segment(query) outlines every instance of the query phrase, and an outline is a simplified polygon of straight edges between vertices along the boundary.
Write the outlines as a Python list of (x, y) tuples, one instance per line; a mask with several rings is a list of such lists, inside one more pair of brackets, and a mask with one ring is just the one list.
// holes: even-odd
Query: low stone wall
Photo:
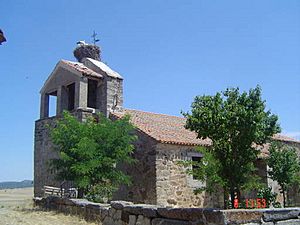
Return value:
[(300, 208), (274, 209), (236, 210), (224, 210), (200, 208), (164, 208), (155, 205), (135, 204), (123, 201), (114, 201), (109, 204), (103, 204), (93, 203), (86, 200), (72, 199), (67, 199), (56, 197), (49, 197), (45, 198), (34, 198), (34, 204), (45, 209), (54, 210), (69, 214), (77, 215), (89, 221), (97, 222), (104, 225), (216, 225), (237, 224), (256, 225), (260, 224), (269, 225), (293, 225), (300, 224)]

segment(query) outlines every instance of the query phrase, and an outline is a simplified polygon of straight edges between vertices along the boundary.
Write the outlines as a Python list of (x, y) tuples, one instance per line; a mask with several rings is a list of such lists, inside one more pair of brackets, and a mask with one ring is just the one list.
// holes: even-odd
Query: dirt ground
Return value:
[(89, 223), (75, 216), (70, 216), (55, 212), (44, 211), (38, 208), (34, 208), (32, 200), (33, 194), (33, 188), (24, 188), (20, 189), (8, 189), (0, 190), (0, 225), (96, 225), (93, 223)]

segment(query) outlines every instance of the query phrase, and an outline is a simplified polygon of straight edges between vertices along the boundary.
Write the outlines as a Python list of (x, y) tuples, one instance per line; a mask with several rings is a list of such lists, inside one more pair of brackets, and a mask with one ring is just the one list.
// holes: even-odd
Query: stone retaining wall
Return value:
[(55, 210), (69, 214), (77, 215), (84, 218), (88, 221), (93, 221), (105, 225), (215, 225), (236, 224), (257, 225), (261, 224), (268, 225), (295, 225), (300, 224), (300, 208), (276, 209), (234, 210), (223, 210), (203, 208), (163, 208), (156, 205), (134, 204), (130, 202), (120, 201), (114, 201), (109, 204), (105, 204), (93, 203), (86, 200), (72, 199), (65, 199), (57, 197), (49, 197), (45, 198), (34, 198), (35, 205), (51, 210)]

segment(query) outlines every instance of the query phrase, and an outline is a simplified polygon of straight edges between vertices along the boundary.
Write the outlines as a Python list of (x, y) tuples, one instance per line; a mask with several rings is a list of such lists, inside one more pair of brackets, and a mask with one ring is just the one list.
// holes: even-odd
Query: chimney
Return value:
[(101, 61), (100, 55), (101, 51), (99, 46), (92, 44), (88, 44), (83, 41), (80, 41), (76, 44), (78, 45), (74, 51), (73, 52), (75, 58), (80, 62), (81, 62), (83, 58), (91, 58), (95, 60)]

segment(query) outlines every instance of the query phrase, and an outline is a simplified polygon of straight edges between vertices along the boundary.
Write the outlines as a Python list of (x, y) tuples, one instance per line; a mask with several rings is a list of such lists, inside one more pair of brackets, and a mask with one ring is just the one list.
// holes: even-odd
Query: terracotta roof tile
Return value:
[(300, 141), (290, 137), (280, 134), (275, 134), (273, 137), (274, 140), (277, 140), (287, 142), (291, 142), (300, 143)]
[(75, 70), (82, 73), (82, 75), (87, 76), (89, 76), (97, 78), (101, 78), (104, 77), (100, 74), (90, 69), (83, 64), (78, 62), (74, 62), (65, 60), (61, 60), (61, 62)]
[[(184, 128), (185, 123), (186, 119), (181, 117), (166, 115), (135, 110), (125, 109), (123, 112), (113, 112), (112, 114), (118, 118), (120, 118), (126, 114), (129, 114), (131, 117), (131, 121), (139, 130), (143, 132), (149, 136), (162, 143), (197, 146), (197, 145), (208, 146), (212, 143), (210, 139), (197, 139), (196, 133), (188, 130)], [(295, 142), (300, 143), (300, 141), (291, 138), (280, 134), (275, 134), (273, 139), (282, 141), (291, 142)], [(262, 153), (261, 157), (264, 157), (268, 155), (268, 144), (259, 147)]]
[(112, 113), (119, 118), (128, 113), (131, 117), (131, 122), (141, 131), (145, 133), (149, 136), (162, 143), (174, 144), (181, 145), (190, 145), (194, 146), (198, 145), (209, 146), (212, 142), (208, 139), (203, 140), (201, 139), (197, 139), (196, 133), (188, 130), (184, 128), (185, 122), (185, 118), (161, 114), (125, 109), (123, 113), (117, 112)]
[[(280, 134), (276, 134), (273, 136), (273, 140), (284, 141), (282, 142), (296, 143), (300, 144), (300, 141), (284, 135)], [(267, 143), (261, 146), (257, 146), (258, 150), (259, 148), (261, 153), (260, 156), (263, 158), (265, 158), (269, 156), (269, 151), (270, 143)]]

